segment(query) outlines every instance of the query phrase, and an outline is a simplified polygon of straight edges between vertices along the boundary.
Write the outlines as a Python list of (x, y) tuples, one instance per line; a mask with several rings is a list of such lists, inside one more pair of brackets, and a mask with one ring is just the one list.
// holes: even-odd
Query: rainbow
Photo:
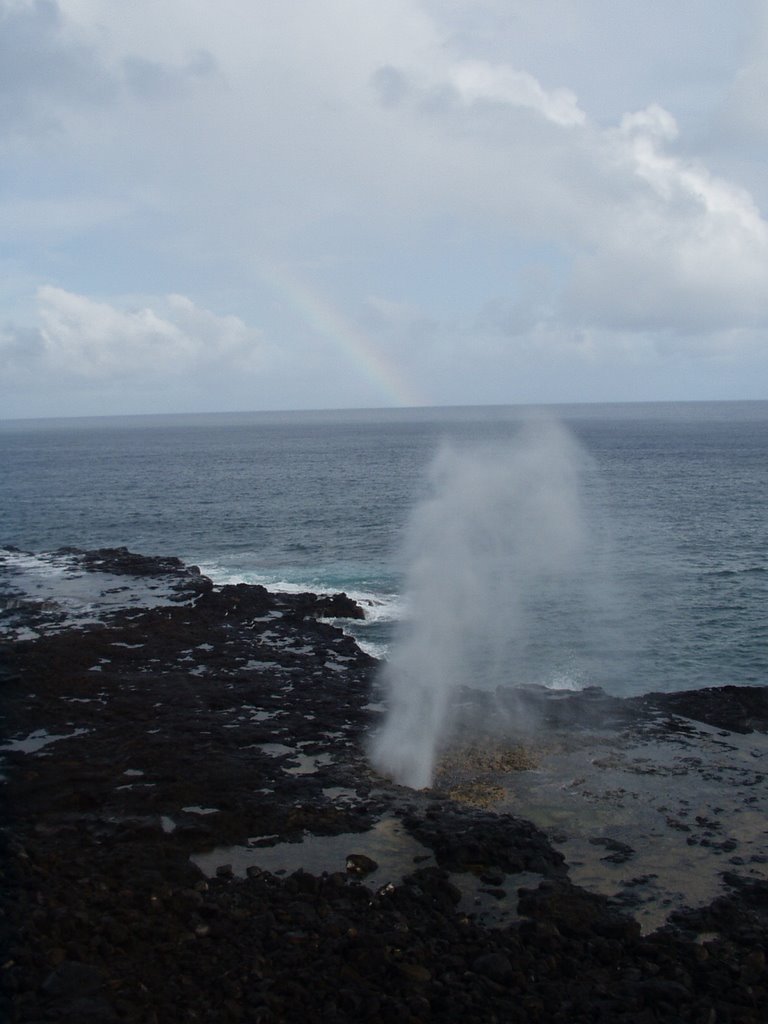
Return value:
[(324, 336), (352, 361), (367, 379), (373, 383), (389, 404), (400, 406), (420, 406), (428, 404), (425, 398), (419, 394), (404, 377), (396, 365), (385, 357), (365, 331), (355, 324), (315, 288), (297, 277), (283, 265), (260, 266), (260, 274), (275, 292), (288, 301), (290, 305), (313, 330)]

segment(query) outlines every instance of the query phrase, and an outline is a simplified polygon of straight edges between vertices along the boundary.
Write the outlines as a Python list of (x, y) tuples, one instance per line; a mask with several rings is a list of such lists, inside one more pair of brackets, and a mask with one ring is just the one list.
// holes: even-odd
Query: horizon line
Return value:
[(0, 415), (0, 424), (23, 423), (41, 423), (57, 421), (86, 420), (162, 419), (200, 417), (249, 416), (272, 416), (276, 415), (299, 416), (326, 415), (337, 413), (345, 414), (376, 413), (398, 414), (411, 413), (424, 415), (437, 411), (512, 409), (529, 410), (552, 408), (636, 407), (641, 406), (752, 405), (768, 404), (768, 399), (740, 398), (723, 399), (670, 399), (588, 400), (548, 402), (465, 403), (367, 406), (326, 406), (295, 408), (192, 410), (169, 412), (80, 413), (65, 413), (46, 416), (19, 416), (7, 417)]

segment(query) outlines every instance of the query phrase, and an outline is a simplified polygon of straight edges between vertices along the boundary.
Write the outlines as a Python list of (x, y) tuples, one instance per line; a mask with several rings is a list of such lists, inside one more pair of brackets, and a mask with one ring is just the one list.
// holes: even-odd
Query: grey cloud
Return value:
[(0, 0), (0, 125), (34, 133), (52, 128), (57, 123), (49, 108), (49, 100), (100, 103), (115, 95), (116, 83), (90, 48), (64, 38), (62, 13), (54, 0), (37, 0), (31, 5), (23, 6), (4, 0)]
[(124, 60), (123, 67), (126, 82), (130, 90), (138, 96), (152, 99), (164, 96), (176, 91), (177, 81), (175, 76), (161, 64), (138, 57), (131, 57)]
[(451, 83), (443, 82), (427, 84), (413, 82), (406, 73), (391, 65), (382, 65), (371, 76), (370, 83), (381, 106), (389, 108), (401, 107), (409, 100), (413, 102), (417, 110), (428, 115), (455, 115), (460, 107), (460, 95)]
[(396, 107), (407, 97), (411, 90), (409, 82), (403, 72), (390, 65), (386, 65), (377, 69), (371, 77), (371, 84), (381, 104), (386, 107)]
[(152, 100), (161, 99), (178, 94), (191, 79), (207, 77), (217, 71), (217, 64), (214, 57), (207, 51), (200, 50), (196, 52), (185, 65), (179, 68), (169, 66), (137, 56), (130, 56), (123, 61), (123, 72), (128, 89), (140, 98)]
[(214, 57), (206, 50), (195, 51), (183, 65), (177, 67), (156, 62), (134, 55), (127, 56), (118, 70), (111, 69), (94, 48), (76, 40), (70, 25), (56, 0), (35, 0), (30, 4), (19, 4), (9, 0), (0, 0), (0, 130), (34, 136), (55, 130), (68, 106), (99, 106), (116, 102), (125, 90), (141, 99), (152, 100), (176, 95), (188, 82), (208, 76), (218, 70)]
[(192, 54), (185, 67), (185, 72), (191, 76), (204, 77), (218, 72), (219, 68), (218, 63), (213, 55), (207, 50), (199, 50)]

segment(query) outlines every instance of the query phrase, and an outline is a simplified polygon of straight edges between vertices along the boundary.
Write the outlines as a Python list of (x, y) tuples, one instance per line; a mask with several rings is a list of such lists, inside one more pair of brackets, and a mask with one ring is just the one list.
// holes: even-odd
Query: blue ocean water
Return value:
[(573, 434), (587, 455), (581, 474), (584, 513), (591, 551), (583, 567), (591, 597), (587, 607), (565, 592), (529, 618), (524, 649), (509, 670), (509, 682), (569, 686), (600, 685), (617, 694), (728, 684), (766, 685), (768, 673), (768, 402), (385, 410), (305, 413), (267, 413), (0, 422), (0, 543), (38, 552), (69, 545), (86, 548), (123, 545), (146, 554), (176, 554), (221, 582), (259, 582), (275, 588), (345, 590), (365, 603), (369, 621), (350, 628), (372, 652), (385, 655), (394, 625), (406, 615), (402, 537), (413, 508), (429, 494), (428, 467), (441, 447), (505, 446), (529, 419), (554, 418)]

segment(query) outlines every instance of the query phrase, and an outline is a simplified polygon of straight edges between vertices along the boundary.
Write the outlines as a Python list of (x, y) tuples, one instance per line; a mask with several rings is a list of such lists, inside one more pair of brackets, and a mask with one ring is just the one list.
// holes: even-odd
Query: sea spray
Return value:
[(431, 784), (439, 748), (452, 726), (452, 705), (460, 686), (489, 690), (526, 681), (517, 677), (531, 615), (558, 615), (558, 606), (572, 594), (586, 545), (580, 483), (586, 456), (572, 435), (555, 423), (527, 424), (509, 444), (458, 450), (445, 447), (436, 457), (430, 471), (430, 495), (414, 510), (407, 528), (404, 547), (408, 612), (381, 676), (388, 704), (386, 722), (371, 742), (370, 755), (375, 768), (403, 785), (421, 789)]

